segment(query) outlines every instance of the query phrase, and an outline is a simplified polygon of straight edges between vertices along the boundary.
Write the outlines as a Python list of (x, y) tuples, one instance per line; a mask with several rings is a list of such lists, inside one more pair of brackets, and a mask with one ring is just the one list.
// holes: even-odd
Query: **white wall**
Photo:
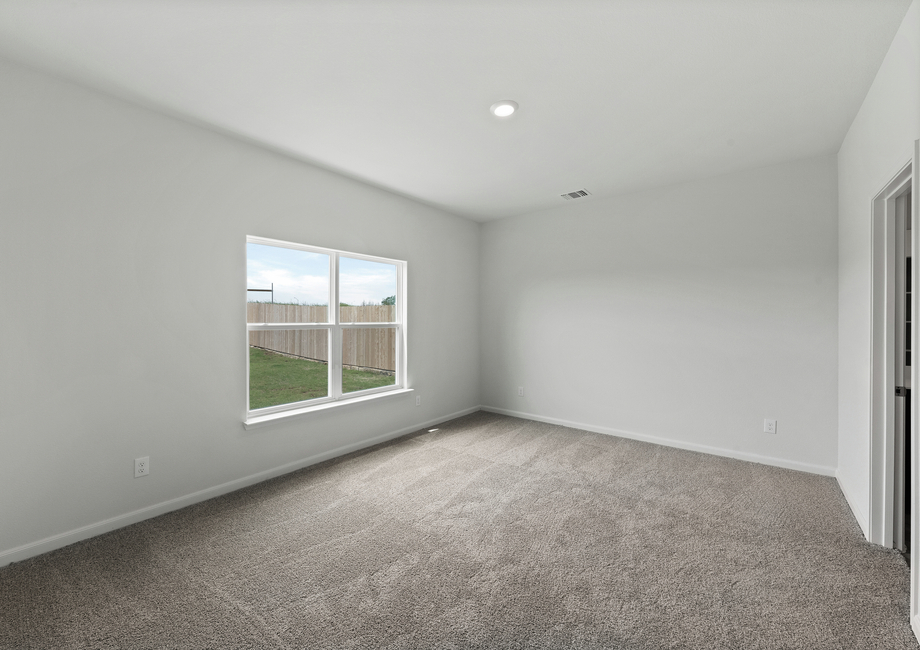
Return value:
[[(482, 396), (487, 407), (582, 427), (827, 474), (836, 467), (837, 343), (837, 199), (835, 159), (831, 156), (799, 161), (605, 200), (585, 199), (553, 210), (489, 223), (482, 229)], [(762, 433), (765, 417), (778, 419), (778, 435)]]
[[(870, 199), (911, 156), (913, 140), (920, 137), (920, 0), (915, 0), (837, 157), (812, 159), (606, 200), (593, 199), (482, 226), (242, 142), (12, 64), (0, 62), (0, 266), (5, 304), (0, 322), (0, 565), (292, 468), (297, 465), (478, 406), (686, 447), (836, 475), (865, 531), (869, 503)], [(410, 383), (423, 397), (420, 409), (411, 398), (394, 398), (246, 431), (242, 426), (245, 373), (244, 291), (246, 233), (409, 260)], [(134, 480), (132, 458), (151, 455), (152, 476)], [(780, 420), (777, 436), (760, 433), (764, 416)]]
[(866, 536), (874, 538), (869, 531), (870, 494), (870, 428), (871, 268), (871, 200), (912, 157), (914, 140), (920, 137), (920, 2), (915, 0), (909, 9), (869, 92), (838, 153), (839, 221), (839, 403), (838, 480)]
[[(0, 265), (4, 306), (0, 320), (0, 565), (215, 493), (245, 483), (248, 477), (439, 419), (479, 405), (478, 330), (478, 224), (436, 210), (221, 135), (8, 63), (0, 63)], [(409, 283), (409, 383), (423, 398), (417, 409), (412, 395), (334, 410), (248, 431), (243, 428), (245, 385), (245, 236), (251, 234), (408, 260)], [(151, 456), (151, 476), (133, 479), (133, 458)]]

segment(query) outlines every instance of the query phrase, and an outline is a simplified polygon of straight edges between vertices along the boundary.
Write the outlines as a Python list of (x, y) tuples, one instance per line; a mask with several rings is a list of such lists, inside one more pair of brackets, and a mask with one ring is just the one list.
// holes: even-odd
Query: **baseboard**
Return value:
[(871, 532), (869, 526), (869, 520), (857, 505), (851, 493), (846, 486), (846, 482), (841, 479), (841, 475), (839, 469), (835, 476), (838, 485), (846, 500), (848, 505), (856, 520), (866, 540), (871, 542)]
[(911, 627), (916, 639), (920, 642), (920, 614), (909, 617), (910, 621)]
[(806, 463), (745, 452), (698, 444), (651, 435), (637, 433), (606, 427), (548, 417), (489, 406), (482, 406), (481, 410), (590, 431), (598, 433), (642, 441), (687, 450), (779, 467), (832, 477), (836, 476), (836, 468)]
[(349, 453), (362, 449), (480, 410), (479, 405), (372, 438), (340, 447), (238, 479), (130, 512), (4, 551), (0, 551), (0, 567), (17, 562), (108, 532), (231, 492)]

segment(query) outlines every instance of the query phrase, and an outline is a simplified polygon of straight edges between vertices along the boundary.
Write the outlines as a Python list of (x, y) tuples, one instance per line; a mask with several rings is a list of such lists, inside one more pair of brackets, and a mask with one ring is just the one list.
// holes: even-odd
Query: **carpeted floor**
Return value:
[(436, 433), (420, 432), (38, 557), (0, 569), (0, 648), (187, 648), (191, 649), (278, 648), (604, 648), (641, 649), (918, 648), (908, 625), (908, 569), (898, 553), (865, 543), (833, 479), (481, 412), (443, 424)]

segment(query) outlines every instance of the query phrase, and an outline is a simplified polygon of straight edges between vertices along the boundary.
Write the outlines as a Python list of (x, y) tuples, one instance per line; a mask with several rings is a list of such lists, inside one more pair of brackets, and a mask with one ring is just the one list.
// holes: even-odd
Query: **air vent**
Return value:
[(588, 191), (584, 189), (579, 190), (560, 195), (564, 200), (572, 200), (581, 198), (591, 195)]

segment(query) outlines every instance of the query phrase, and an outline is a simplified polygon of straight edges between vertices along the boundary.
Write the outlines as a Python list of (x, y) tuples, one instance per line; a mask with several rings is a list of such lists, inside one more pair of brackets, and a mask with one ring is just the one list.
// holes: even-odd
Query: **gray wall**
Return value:
[[(836, 465), (837, 221), (836, 164), (833, 156), (800, 161), (604, 200), (587, 199), (552, 210), (489, 223), (482, 230), (482, 391), (484, 404), (495, 409), (678, 446), (832, 475)], [(765, 417), (778, 419), (778, 435), (762, 433)]]
[[(839, 195), (839, 435), (838, 480), (866, 536), (872, 538), (869, 529), (870, 497), (870, 364), (872, 307), (871, 302), (872, 258), (871, 201), (912, 157), (914, 140), (920, 137), (920, 3), (915, 0), (910, 7), (869, 92), (838, 153)], [(881, 474), (879, 464), (874, 473), (876, 480)]]
[[(0, 565), (266, 476), (295, 464), (479, 406), (478, 224), (229, 138), (11, 64), (0, 63), (0, 210), (3, 221), (0, 254), (5, 303), (0, 322), (0, 433)], [(409, 383), (423, 398), (417, 409), (413, 395), (336, 409), (257, 429), (243, 429), (246, 371), (245, 290), (245, 236), (250, 234), (407, 260), (409, 284)], [(133, 458), (151, 457), (151, 476), (133, 478)]]

